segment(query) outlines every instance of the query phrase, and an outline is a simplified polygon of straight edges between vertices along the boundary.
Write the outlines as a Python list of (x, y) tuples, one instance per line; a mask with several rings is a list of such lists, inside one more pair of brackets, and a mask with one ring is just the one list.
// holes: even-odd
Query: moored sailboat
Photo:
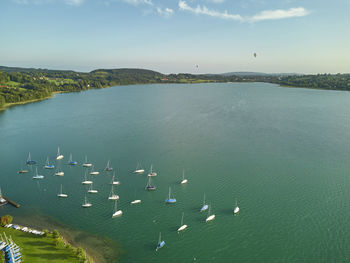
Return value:
[(108, 172), (109, 171), (113, 171), (113, 167), (110, 166), (110, 160), (108, 160), (107, 164), (104, 170)]
[(92, 165), (92, 164), (88, 162), (87, 157), (86, 155), (85, 157), (85, 162), (81, 165), (84, 167), (91, 167)]
[(94, 170), (94, 166), (92, 166), (91, 170), (90, 175), (98, 175), (99, 173), (99, 172)]
[(46, 169), (53, 169), (56, 167), (52, 164), (50, 164), (49, 157), (47, 157), (45, 166), (43, 167)]
[(215, 214), (212, 214), (211, 216), (211, 206), (209, 205), (208, 215), (206, 219), (206, 223), (207, 222), (211, 221), (215, 219)]
[(134, 169), (134, 173), (139, 174), (141, 174), (145, 172), (145, 171), (140, 164), (141, 163), (138, 163), (135, 170)]
[(98, 193), (98, 190), (93, 189), (93, 182), (92, 184), (91, 182), (90, 187), (88, 191), (88, 193), (92, 193), (93, 194)]
[(37, 166), (36, 168), (36, 174), (31, 178), (36, 179), (42, 179), (45, 177), (43, 175), (39, 175), (38, 172)]
[(151, 177), (148, 177), (148, 182), (145, 188), (147, 190), (151, 191), (152, 190), (156, 190), (156, 187), (152, 185), (151, 184)]
[(88, 208), (92, 206), (92, 204), (88, 202), (88, 200), (86, 196), (85, 197), (85, 201), (82, 205), (83, 208)]
[(123, 210), (117, 210), (117, 201), (118, 203), (117, 199), (115, 202), (114, 213), (112, 214), (112, 218), (116, 217), (121, 216), (123, 212), (121, 211)]
[(113, 174), (112, 180), (110, 184), (115, 185), (120, 185), (120, 182), (119, 181), (115, 181), (115, 171)]
[(56, 160), (61, 160), (65, 157), (60, 153), (60, 148), (58, 146), (58, 150)]
[(82, 182), (82, 184), (87, 185), (89, 185), (93, 183), (93, 182), (87, 179), (87, 171), (85, 171), (84, 178)]
[(235, 203), (234, 214), (237, 214), (238, 213), (240, 209), (237, 204), (237, 200), (236, 198)]
[(33, 165), (37, 163), (36, 161), (31, 159), (31, 155), (29, 151), (28, 157), (26, 163), (28, 165)]
[(156, 251), (161, 248), (165, 246), (165, 241), (162, 241), (161, 238), (161, 233), (159, 233), (159, 238), (158, 243), (156, 249)]
[(188, 180), (184, 178), (184, 171), (183, 171), (181, 184), (185, 184), (189, 181)]
[(72, 156), (72, 154), (70, 154), (70, 157), (68, 163), (70, 165), (77, 165), (78, 163), (79, 162), (73, 161)]
[(153, 171), (153, 165), (151, 165), (149, 174), (148, 175), (149, 177), (153, 177), (157, 176), (157, 173)]
[(168, 199), (165, 200), (165, 203), (171, 204), (176, 203), (176, 199), (175, 198), (171, 198), (171, 187), (169, 187), (169, 190)]
[(57, 176), (64, 176), (64, 172), (59, 168), (58, 168), (55, 173), (54, 175)]
[(201, 209), (200, 208), (200, 212), (202, 212), (208, 209), (208, 204), (206, 204), (205, 199), (205, 195), (204, 193), (203, 204), (203, 205)]
[(60, 192), (57, 196), (61, 198), (67, 198), (68, 196), (68, 195), (63, 193), (63, 188), (62, 187), (63, 187), (61, 183), (61, 189)]
[(112, 185), (110, 194), (108, 198), (108, 200), (118, 200), (119, 198), (119, 196), (118, 195), (114, 193), (114, 186)]
[(188, 227), (187, 226), (186, 224), (183, 224), (184, 212), (182, 214), (181, 225), (178, 229), (177, 231), (179, 232), (184, 230)]

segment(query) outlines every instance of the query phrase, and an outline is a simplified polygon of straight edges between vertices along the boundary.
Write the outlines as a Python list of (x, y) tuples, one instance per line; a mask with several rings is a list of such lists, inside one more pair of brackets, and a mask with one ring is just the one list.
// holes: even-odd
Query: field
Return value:
[(14, 242), (21, 248), (21, 252), (24, 262), (47, 263), (47, 262), (64, 263), (75, 263), (80, 262), (76, 256), (71, 248), (60, 247), (56, 246), (55, 239), (51, 236), (45, 237), (37, 236), (17, 230), (5, 228), (0, 227), (0, 232), (1, 234), (5, 233), (9, 238), (11, 236)]

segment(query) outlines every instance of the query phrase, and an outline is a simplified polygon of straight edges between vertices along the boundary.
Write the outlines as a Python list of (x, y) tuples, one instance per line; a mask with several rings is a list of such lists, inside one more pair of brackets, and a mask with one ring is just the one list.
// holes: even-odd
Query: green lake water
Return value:
[[(22, 205), (21, 209), (1, 208), (0, 215), (10, 213), (19, 216), (38, 211), (72, 228), (112, 239), (124, 250), (119, 262), (299, 262), (350, 262), (350, 92), (288, 88), (262, 83), (226, 83), (222, 84), (179, 84), (119, 86), (106, 89), (57, 95), (52, 99), (10, 108), (0, 114), (0, 186), (4, 194)], [(100, 173), (92, 178), (97, 195), (86, 194), (93, 206), (87, 210), (80, 207), (88, 188), (81, 184), (85, 168), (80, 166), (86, 155)], [(123, 210), (122, 217), (112, 219), (113, 203), (109, 200), (111, 173), (102, 172), (109, 158), (122, 184), (115, 188), (120, 197), (118, 208)], [(21, 175), (17, 173), (26, 160), (28, 153), (39, 162), (38, 171), (46, 177), (41, 181), (32, 180), (33, 172)], [(137, 175), (132, 173), (139, 161), (147, 172), (151, 164), (159, 175), (152, 180), (157, 189), (153, 192), (146, 192), (147, 174)], [(212, 223), (205, 223), (206, 213), (199, 213), (204, 192), (216, 218)], [(51, 176), (55, 171), (42, 169), (47, 156), (66, 172), (63, 177)], [(177, 203), (173, 205), (164, 204), (170, 185)], [(56, 198), (61, 183), (69, 197), (65, 200)], [(178, 235), (182, 211), (188, 229)], [(156, 253), (159, 231), (167, 244)], [(70, 152), (80, 165), (73, 167), (67, 165)], [(54, 161), (58, 145), (65, 158), (60, 161)], [(233, 211), (235, 197), (240, 207), (240, 213), (234, 216)], [(189, 181), (187, 185), (180, 186), (183, 169)], [(129, 201), (142, 198), (142, 204), (132, 206)]]

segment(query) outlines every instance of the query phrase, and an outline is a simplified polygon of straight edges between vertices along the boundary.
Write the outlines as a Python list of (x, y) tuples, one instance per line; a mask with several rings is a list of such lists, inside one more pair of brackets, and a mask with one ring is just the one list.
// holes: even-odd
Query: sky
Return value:
[(350, 73), (350, 0), (164, 0), (0, 0), (0, 65), (11, 66), (88, 71), (99, 68), (143, 68), (155, 70), (164, 73), (217, 73), (243, 71), (274, 73)]

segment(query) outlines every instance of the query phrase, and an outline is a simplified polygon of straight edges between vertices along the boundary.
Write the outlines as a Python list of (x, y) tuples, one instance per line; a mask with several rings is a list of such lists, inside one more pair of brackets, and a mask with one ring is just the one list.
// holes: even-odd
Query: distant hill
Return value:
[(223, 73), (220, 75), (229, 76), (290, 76), (301, 75), (303, 74), (291, 73), (271, 73), (253, 72), (226, 72), (228, 73)]

